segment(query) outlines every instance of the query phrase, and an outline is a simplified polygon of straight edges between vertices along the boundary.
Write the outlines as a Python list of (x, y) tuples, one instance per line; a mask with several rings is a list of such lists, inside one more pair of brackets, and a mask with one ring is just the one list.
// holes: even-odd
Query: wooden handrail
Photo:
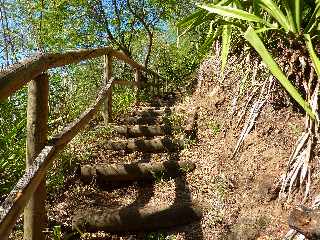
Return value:
[(83, 113), (80, 117), (64, 128), (61, 133), (52, 138), (49, 142), (43, 149), (35, 160), (33, 164), (26, 172), (2, 204), (2, 208), (0, 211), (0, 235), (2, 240), (7, 238), (16, 222), (16, 220), (22, 212), (28, 201), (43, 179), (54, 158), (78, 133), (82, 129), (86, 126), (93, 117), (107, 96), (107, 93), (112, 85), (113, 79), (101, 90), (94, 104)]
[(151, 70), (147, 69), (143, 66), (130, 58), (127, 55), (120, 51), (115, 50), (109, 47), (104, 48), (90, 49), (71, 51), (64, 53), (43, 54), (39, 54), (32, 57), (28, 58), (17, 64), (11, 66), (4, 70), (0, 72), (0, 101), (2, 101), (22, 87), (31, 80), (49, 69), (63, 66), (98, 57), (105, 55), (110, 55), (130, 65), (132, 68), (140, 70), (161, 78), (157, 73)]
[[(144, 67), (130, 58), (122, 52), (113, 49), (109, 47), (104, 48), (90, 49), (73, 51), (62, 53), (36, 55), (10, 67), (0, 72), (0, 101), (4, 100), (15, 92), (29, 82), (28, 96), (28, 116), (30, 124), (28, 134), (29, 144), (27, 144), (27, 151), (30, 155), (27, 159), (27, 167), (26, 172), (2, 204), (0, 208), (0, 240), (7, 239), (21, 212), (25, 209), (25, 222), (29, 222), (31, 226), (26, 228), (36, 234), (25, 235), (26, 240), (32, 239), (43, 240), (44, 236), (38, 231), (42, 231), (40, 227), (35, 224), (35, 211), (39, 210), (40, 214), (45, 216), (45, 205), (43, 200), (41, 204), (38, 198), (32, 198), (42, 192), (45, 198), (45, 186), (43, 181), (47, 171), (55, 156), (85, 127), (94, 116), (102, 104), (104, 106), (103, 113), (106, 123), (112, 120), (112, 86), (116, 84), (128, 84), (136, 88), (136, 94), (141, 84), (141, 70), (150, 75), (158, 79), (164, 79), (155, 72)], [(44, 73), (49, 69), (59, 67), (93, 58), (101, 56), (105, 56), (103, 83), (104, 86), (98, 96), (95, 103), (89, 108), (76, 120), (70, 124), (58, 135), (47, 141), (47, 135), (44, 129), (47, 129), (47, 119), (39, 106), (47, 107), (48, 101), (47, 97), (49, 89), (48, 82), (48, 76)], [(129, 83), (112, 78), (112, 57), (129, 64), (134, 70), (134, 81)], [(32, 124), (40, 119), (36, 127)], [(29, 200), (33, 202), (26, 207)], [(31, 206), (40, 206), (36, 209)], [(42, 141), (38, 141), (41, 136)], [(38, 87), (30, 87), (34, 85)]]

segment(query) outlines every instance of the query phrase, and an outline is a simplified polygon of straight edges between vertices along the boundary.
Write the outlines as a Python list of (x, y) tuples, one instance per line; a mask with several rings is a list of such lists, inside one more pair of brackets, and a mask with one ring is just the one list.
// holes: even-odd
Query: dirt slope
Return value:
[(203, 64), (198, 77), (200, 81), (197, 90), (189, 100), (179, 106), (185, 109), (195, 105), (200, 107), (198, 138), (198, 143), (185, 150), (181, 156), (182, 159), (194, 159), (198, 165), (196, 171), (187, 178), (193, 198), (199, 200), (206, 206), (204, 218), (201, 223), (202, 233), (199, 239), (281, 239), (288, 230), (287, 221), (288, 212), (294, 204), (298, 203), (298, 199), (290, 203), (284, 203), (277, 200), (276, 183), (285, 170), (287, 162), (293, 147), (303, 128), (303, 116), (293, 112), (289, 109), (274, 110), (270, 103), (265, 105), (253, 129), (245, 141), (239, 153), (232, 159), (232, 154), (244, 123), (237, 126), (238, 116), (231, 118), (230, 113), (230, 107), (232, 100), (236, 93), (236, 87), (240, 79), (233, 67), (229, 69), (228, 76), (222, 86), (217, 80), (219, 64), (217, 59), (210, 59)]

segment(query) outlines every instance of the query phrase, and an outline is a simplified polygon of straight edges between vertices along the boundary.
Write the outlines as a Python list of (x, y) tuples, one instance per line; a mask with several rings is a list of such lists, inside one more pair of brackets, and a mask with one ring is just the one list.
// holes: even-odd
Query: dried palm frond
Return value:
[(288, 164), (287, 170), (285, 176), (282, 180), (282, 185), (281, 190), (279, 194), (280, 198), (286, 198), (290, 199), (292, 193), (296, 186), (300, 186), (300, 191), (305, 193), (302, 202), (305, 202), (309, 193), (311, 184), (311, 173), (310, 164), (313, 147), (315, 140), (315, 136), (317, 136), (318, 132), (319, 123), (318, 119), (319, 119), (317, 112), (318, 112), (318, 99), (319, 83), (318, 81), (312, 94), (310, 92), (310, 84), (304, 84), (308, 97), (308, 101), (316, 117), (316, 120), (312, 120), (308, 114), (306, 117), (305, 130), (299, 138), (289, 159)]
[[(232, 157), (233, 159), (238, 152), (242, 144), (252, 129), (254, 125), (256, 120), (260, 113), (270, 94), (270, 90), (273, 83), (273, 77), (269, 77), (269, 81), (265, 81), (265, 82), (260, 92), (260, 95), (257, 101), (256, 100), (252, 106), (250, 113), (243, 129), (238, 140), (234, 151), (233, 152)], [(267, 83), (269, 83), (267, 89), (266, 87)], [(249, 100), (251, 101), (251, 97)]]

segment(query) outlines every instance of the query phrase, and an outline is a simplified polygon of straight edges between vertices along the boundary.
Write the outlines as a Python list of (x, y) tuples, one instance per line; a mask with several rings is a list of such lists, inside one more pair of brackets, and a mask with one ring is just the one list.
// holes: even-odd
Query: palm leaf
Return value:
[(301, 21), (303, 13), (303, 0), (290, 0), (293, 1), (293, 13), (295, 22), (298, 32), (300, 32), (301, 28)]
[(294, 100), (309, 114), (312, 119), (315, 119), (315, 115), (312, 110), (308, 102), (306, 102), (298, 91), (287, 78), (273, 58), (266, 48), (261, 40), (254, 30), (250, 27), (249, 27), (245, 33), (244, 36), (247, 41), (252, 45), (261, 57), (273, 75), (277, 78), (280, 83), (287, 91)]
[(284, 6), (287, 16), (287, 20), (289, 24), (290, 28), (290, 31), (296, 33), (296, 27), (293, 15), (294, 15), (295, 11), (295, 3), (293, 3), (297, 0), (284, 0)]
[(318, 78), (320, 79), (320, 61), (315, 51), (314, 50), (311, 39), (309, 34), (305, 34), (304, 36), (307, 48), (309, 52), (310, 57), (314, 65)]
[(311, 16), (305, 29), (306, 34), (307, 33), (310, 33), (311, 31), (316, 30), (319, 24), (319, 17), (318, 19), (320, 12), (320, 1), (316, 1), (316, 4), (315, 9), (312, 14), (312, 16)]
[(239, 9), (234, 8), (227, 6), (207, 5), (200, 5), (199, 7), (204, 9), (208, 11), (209, 12), (214, 13), (220, 15), (224, 17), (229, 17), (247, 21), (252, 22), (257, 22), (262, 23), (267, 26), (272, 27), (272, 25), (261, 18), (255, 15)]
[(256, 4), (269, 13), (285, 30), (285, 31), (289, 31), (290, 29), (290, 25), (287, 18), (285, 16), (279, 7), (278, 7), (276, 3), (271, 0), (256, 0)]
[(221, 58), (221, 72), (222, 82), (224, 79), (224, 72), (226, 64), (227, 64), (228, 56), (230, 48), (232, 32), (232, 26), (230, 25), (225, 25), (223, 28), (222, 37), (222, 41)]
[(235, 0), (223, 0), (219, 1), (215, 1), (213, 5), (217, 5), (224, 6), (228, 5), (234, 1)]
[(202, 9), (201, 9), (197, 11), (196, 12), (191, 14), (183, 19), (177, 23), (177, 27), (179, 28), (183, 28), (189, 25), (190, 25), (197, 19), (203, 15), (207, 13)]
[[(182, 36), (192, 29), (200, 25), (205, 23), (208, 17), (208, 13), (205, 10), (201, 9), (200, 10), (194, 13), (180, 21), (177, 25), (178, 30), (178, 35), (181, 36)], [(180, 34), (179, 32), (183, 31)]]
[(205, 41), (201, 46), (200, 51), (201, 55), (205, 54), (209, 49), (212, 45), (215, 40), (221, 35), (223, 27), (221, 25), (214, 30), (210, 31), (209, 32)]

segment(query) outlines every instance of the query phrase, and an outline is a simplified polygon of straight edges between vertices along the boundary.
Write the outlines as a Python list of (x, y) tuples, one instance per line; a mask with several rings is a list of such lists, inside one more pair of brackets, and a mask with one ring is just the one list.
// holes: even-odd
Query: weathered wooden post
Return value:
[[(27, 118), (27, 130), (26, 153), (26, 168), (31, 166), (35, 158), (40, 152), (47, 142), (48, 126), (48, 97), (49, 91), (48, 74), (42, 74), (28, 84), (28, 95)], [(24, 240), (44, 240), (45, 236), (44, 231), (47, 226), (47, 218), (45, 205), (46, 195), (45, 178), (40, 184), (27, 205), (24, 211)]]
[[(107, 97), (104, 103), (103, 110), (103, 115), (105, 124), (112, 122), (112, 87), (111, 85), (107, 94)], [(104, 84), (107, 84), (112, 77), (112, 56), (110, 53), (104, 56), (104, 76), (103, 78)]]
[(134, 75), (135, 87), (134, 85), (135, 91), (136, 100), (138, 101), (139, 91), (141, 83), (141, 73), (139, 69), (135, 69)]

